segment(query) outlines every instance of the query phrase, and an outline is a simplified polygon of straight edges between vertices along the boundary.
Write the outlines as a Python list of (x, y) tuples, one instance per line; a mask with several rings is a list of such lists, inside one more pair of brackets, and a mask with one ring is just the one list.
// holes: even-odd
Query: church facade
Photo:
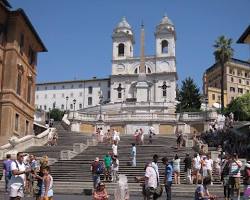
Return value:
[(155, 32), (155, 56), (144, 56), (144, 29), (142, 26), (141, 35), (141, 55), (138, 57), (134, 56), (134, 47), (135, 43), (133, 29), (124, 17), (114, 29), (112, 35), (112, 72), (110, 77), (102, 79), (95, 78), (88, 80), (80, 80), (43, 83), (36, 84), (36, 107), (48, 111), (49, 109), (58, 108), (62, 110), (79, 110), (94, 107), (98, 105), (102, 102), (102, 104), (135, 103), (166, 103), (170, 109), (172, 114), (175, 110), (176, 86), (177, 79), (176, 62), (175, 50), (176, 34), (174, 25), (168, 17), (164, 16), (160, 22), (156, 27)]

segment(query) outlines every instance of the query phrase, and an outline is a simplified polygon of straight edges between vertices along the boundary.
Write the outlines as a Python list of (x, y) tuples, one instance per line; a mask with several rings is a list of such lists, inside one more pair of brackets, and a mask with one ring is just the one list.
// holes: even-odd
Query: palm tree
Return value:
[(224, 36), (222, 35), (221, 37), (220, 35), (213, 46), (215, 49), (214, 54), (216, 62), (218, 62), (221, 66), (221, 113), (223, 113), (224, 109), (224, 70), (225, 64), (233, 55), (233, 50), (231, 46), (233, 41), (231, 38), (228, 38), (228, 39)]

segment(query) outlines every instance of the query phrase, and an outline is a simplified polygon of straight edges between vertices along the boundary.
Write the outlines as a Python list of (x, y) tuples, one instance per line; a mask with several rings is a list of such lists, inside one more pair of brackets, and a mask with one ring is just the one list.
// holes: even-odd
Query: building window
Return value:
[(218, 101), (222, 100), (221, 99), (221, 96), (219, 94), (218, 96)]
[(94, 87), (90, 86), (88, 88), (88, 94), (92, 94), (93, 90), (93, 88)]
[(107, 94), (109, 100), (110, 98), (110, 91), (108, 91), (108, 96)]
[(123, 43), (120, 43), (118, 46), (118, 56), (124, 56), (124, 51), (125, 47)]
[(248, 73), (246, 71), (245, 73), (245, 77), (247, 78), (248, 77)]
[(111, 85), (111, 84), (110, 80), (108, 80), (107, 85), (109, 88)]
[(79, 84), (79, 88), (82, 88), (82, 84)]
[(73, 104), (70, 104), (70, 108), (72, 111), (73, 107)]
[(46, 111), (47, 110), (47, 106), (45, 104), (44, 106), (44, 110)]
[(215, 100), (215, 94), (212, 94), (212, 100)]
[(53, 94), (53, 98), (56, 98), (56, 94)]
[(19, 125), (19, 114), (16, 113), (15, 116), (15, 131), (18, 131)]
[(37, 91), (39, 91), (39, 89), (41, 88), (37, 87)]
[(249, 85), (249, 81), (246, 81), (246, 84)]
[(64, 110), (64, 104), (61, 105), (61, 110)]
[(151, 74), (151, 70), (148, 66), (147, 71), (148, 72), (146, 73)]
[(72, 83), (71, 88), (74, 88), (74, 85)]
[(242, 82), (240, 78), (239, 81), (240, 85)]
[(249, 93), (249, 90), (246, 90), (246, 93)]
[(20, 45), (19, 43), (20, 47), (20, 54), (23, 55), (24, 47), (24, 35), (22, 32), (20, 35)]
[(72, 92), (70, 95), (72, 98), (74, 96)]
[(137, 67), (134, 71), (134, 74), (138, 74), (138, 69)]
[(231, 78), (231, 82), (234, 82), (234, 78), (232, 76)]
[(5, 28), (3, 24), (0, 24), (0, 45), (3, 45), (4, 39), (4, 32)]
[(122, 92), (123, 88), (122, 87), (120, 83), (117, 89), (118, 93), (118, 99), (121, 99), (122, 97)]
[(25, 135), (28, 135), (29, 133), (29, 121), (26, 120), (26, 127), (25, 131), (26, 129)]
[(92, 105), (92, 97), (88, 97), (88, 105)]
[(80, 98), (82, 96), (82, 92), (80, 92), (79, 94)]
[(47, 99), (47, 94), (45, 94), (44, 98)]
[(162, 87), (161, 85), (162, 91), (162, 96), (165, 97), (167, 96), (167, 87), (169, 86), (166, 85), (166, 81), (164, 81)]
[(32, 87), (32, 79), (29, 79), (28, 82), (27, 96), (27, 102), (30, 103), (31, 103)]
[(230, 92), (235, 92), (235, 88), (234, 87), (230, 87)]
[(238, 93), (243, 93), (243, 88), (238, 88)]
[(45, 90), (47, 90), (47, 86), (45, 86)]
[(64, 87), (66, 86), (62, 85), (62, 89), (66, 88)]
[(79, 109), (82, 109), (82, 104), (80, 102), (79, 107)]
[(36, 62), (36, 53), (30, 46), (29, 48), (29, 64), (32, 65)]
[(17, 82), (16, 93), (19, 95), (21, 95), (21, 90), (22, 76), (22, 72), (20, 71), (18, 71)]
[(54, 91), (56, 88), (56, 86), (53, 86)]
[(162, 51), (163, 54), (167, 54), (168, 52), (168, 42), (165, 40), (164, 39), (161, 43)]
[(230, 69), (229, 72), (229, 74), (233, 74), (233, 69)]

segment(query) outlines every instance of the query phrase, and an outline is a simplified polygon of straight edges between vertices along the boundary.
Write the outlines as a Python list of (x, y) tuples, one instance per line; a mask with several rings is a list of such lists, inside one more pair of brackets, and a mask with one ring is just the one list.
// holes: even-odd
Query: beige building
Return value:
[(33, 134), (33, 121), (35, 108), (34, 103), (36, 74), (37, 72), (37, 53), (47, 51), (45, 47), (25, 13), (22, 9), (12, 10), (10, 4), (5, 0), (1, 0), (0, 3), (0, 144), (4, 144), (13, 135), (20, 137), (30, 134)]
[(249, 44), (250, 46), (250, 24), (240, 37), (237, 42), (238, 43), (242, 43)]
[[(225, 64), (224, 85), (224, 103), (226, 107), (233, 99), (246, 93), (249, 93), (250, 89), (250, 62), (240, 60), (232, 58), (232, 59)], [(219, 63), (216, 63), (209, 68), (208, 68), (204, 74), (203, 79), (203, 89), (204, 93), (208, 98), (208, 105), (211, 106), (215, 103), (217, 103), (221, 104), (221, 96), (220, 92), (221, 84), (221, 67)]]

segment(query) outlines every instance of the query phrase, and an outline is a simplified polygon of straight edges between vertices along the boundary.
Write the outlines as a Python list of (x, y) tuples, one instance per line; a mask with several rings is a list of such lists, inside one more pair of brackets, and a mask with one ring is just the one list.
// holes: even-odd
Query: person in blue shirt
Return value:
[(168, 158), (167, 157), (163, 157), (162, 160), (162, 162), (165, 166), (165, 173), (164, 180), (165, 188), (167, 196), (167, 200), (171, 200), (171, 194), (172, 178), (173, 170), (172, 165), (168, 162)]

